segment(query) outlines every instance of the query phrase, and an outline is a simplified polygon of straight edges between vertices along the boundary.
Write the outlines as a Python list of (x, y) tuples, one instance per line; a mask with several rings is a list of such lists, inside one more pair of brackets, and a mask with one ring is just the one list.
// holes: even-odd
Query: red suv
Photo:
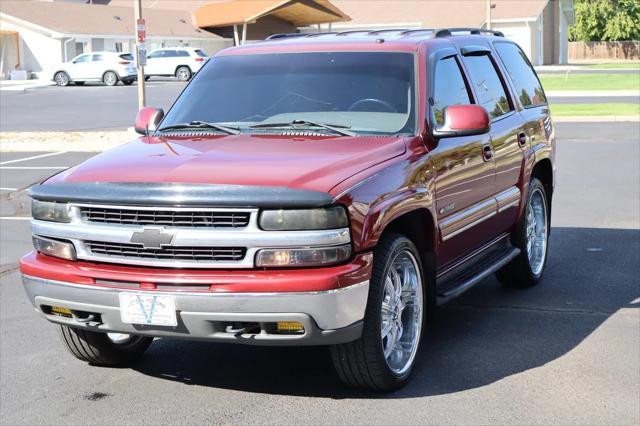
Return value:
[(135, 123), (140, 138), (56, 175), (31, 189), (34, 251), (21, 259), (24, 287), (37, 312), (58, 326), (68, 349), (80, 360), (101, 365), (121, 365), (136, 361), (156, 338), (183, 338), (261, 345), (329, 345), (338, 376), (348, 385), (384, 391), (405, 384), (417, 359), (419, 344), (437, 304), (450, 300), (494, 272), (505, 286), (530, 287), (540, 280), (546, 262), (554, 177), (554, 132), (545, 95), (533, 68), (521, 49), (497, 32), (468, 29), (283, 34), (261, 43), (223, 50), (203, 66), (166, 115), (153, 107), (141, 110)]

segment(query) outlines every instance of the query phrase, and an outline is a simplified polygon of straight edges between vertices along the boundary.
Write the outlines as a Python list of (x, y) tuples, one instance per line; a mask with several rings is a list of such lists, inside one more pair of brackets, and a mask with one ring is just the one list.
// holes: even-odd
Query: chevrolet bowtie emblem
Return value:
[(170, 245), (174, 237), (174, 235), (170, 233), (163, 233), (161, 228), (147, 228), (140, 232), (134, 232), (131, 239), (132, 243), (142, 244), (144, 248), (150, 248), (159, 249), (165, 246)]

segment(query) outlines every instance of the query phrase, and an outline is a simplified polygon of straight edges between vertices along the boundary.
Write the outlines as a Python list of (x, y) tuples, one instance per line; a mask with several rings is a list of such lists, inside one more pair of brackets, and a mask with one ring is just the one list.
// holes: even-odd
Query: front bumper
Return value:
[[(102, 332), (115, 332), (160, 337), (170, 337), (261, 345), (318, 345), (342, 343), (360, 338), (369, 289), (369, 280), (346, 287), (323, 291), (292, 292), (228, 293), (202, 292), (167, 292), (151, 291), (155, 294), (169, 294), (175, 297), (178, 322), (177, 327), (166, 327), (128, 324), (121, 321), (119, 305), (119, 293), (126, 290), (45, 279), (23, 274), (23, 284), (28, 297), (38, 312), (51, 322)], [(280, 321), (300, 321), (305, 327), (304, 334), (282, 334), (272, 333), (261, 327), (259, 332), (245, 333), (227, 332), (227, 324), (237, 322), (271, 324)], [(50, 305), (96, 314), (97, 321), (81, 322), (75, 319), (47, 313)], [(143, 289), (135, 292), (148, 292)]]

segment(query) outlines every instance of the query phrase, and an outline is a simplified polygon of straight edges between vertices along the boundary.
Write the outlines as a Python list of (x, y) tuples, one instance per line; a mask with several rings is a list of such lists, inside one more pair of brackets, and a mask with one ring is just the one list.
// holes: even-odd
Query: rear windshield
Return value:
[(120, 54), (119, 57), (124, 60), (133, 61), (134, 59), (132, 54), (126, 53), (128, 54)]
[(198, 56), (203, 57), (207, 57), (207, 56), (202, 50), (198, 49), (196, 49), (195, 52)]
[(163, 121), (162, 127), (195, 121), (203, 121), (239, 126), (243, 131), (256, 133), (259, 129), (249, 129), (250, 124), (288, 123), (294, 120), (306, 120), (347, 127), (352, 132), (368, 134), (415, 134), (415, 120), (414, 57), (409, 53), (383, 52), (314, 52), (308, 53), (261, 54), (219, 56), (211, 59), (182, 93)]

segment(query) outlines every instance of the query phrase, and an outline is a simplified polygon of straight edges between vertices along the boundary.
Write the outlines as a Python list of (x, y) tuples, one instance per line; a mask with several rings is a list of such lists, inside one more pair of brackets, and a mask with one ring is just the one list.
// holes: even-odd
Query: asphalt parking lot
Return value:
[[(0, 218), (0, 245), (2, 272), (0, 291), (0, 418), (2, 424), (144, 424), (175, 423), (398, 424), (638, 424), (640, 420), (640, 198), (640, 131), (638, 123), (559, 123), (558, 168), (548, 268), (540, 285), (525, 291), (505, 290), (491, 277), (439, 311), (435, 322), (429, 328), (412, 381), (401, 391), (384, 395), (345, 390), (334, 375), (325, 348), (262, 348), (157, 339), (141, 361), (132, 368), (112, 369), (93, 367), (78, 362), (63, 349), (53, 326), (37, 316), (25, 297), (16, 268), (19, 257), (30, 249), (28, 221), (19, 216)], [(92, 155), (87, 153), (1, 153), (0, 162), (2, 188), (24, 188), (64, 167), (71, 166)], [(11, 189), (1, 191), (3, 203)]]

